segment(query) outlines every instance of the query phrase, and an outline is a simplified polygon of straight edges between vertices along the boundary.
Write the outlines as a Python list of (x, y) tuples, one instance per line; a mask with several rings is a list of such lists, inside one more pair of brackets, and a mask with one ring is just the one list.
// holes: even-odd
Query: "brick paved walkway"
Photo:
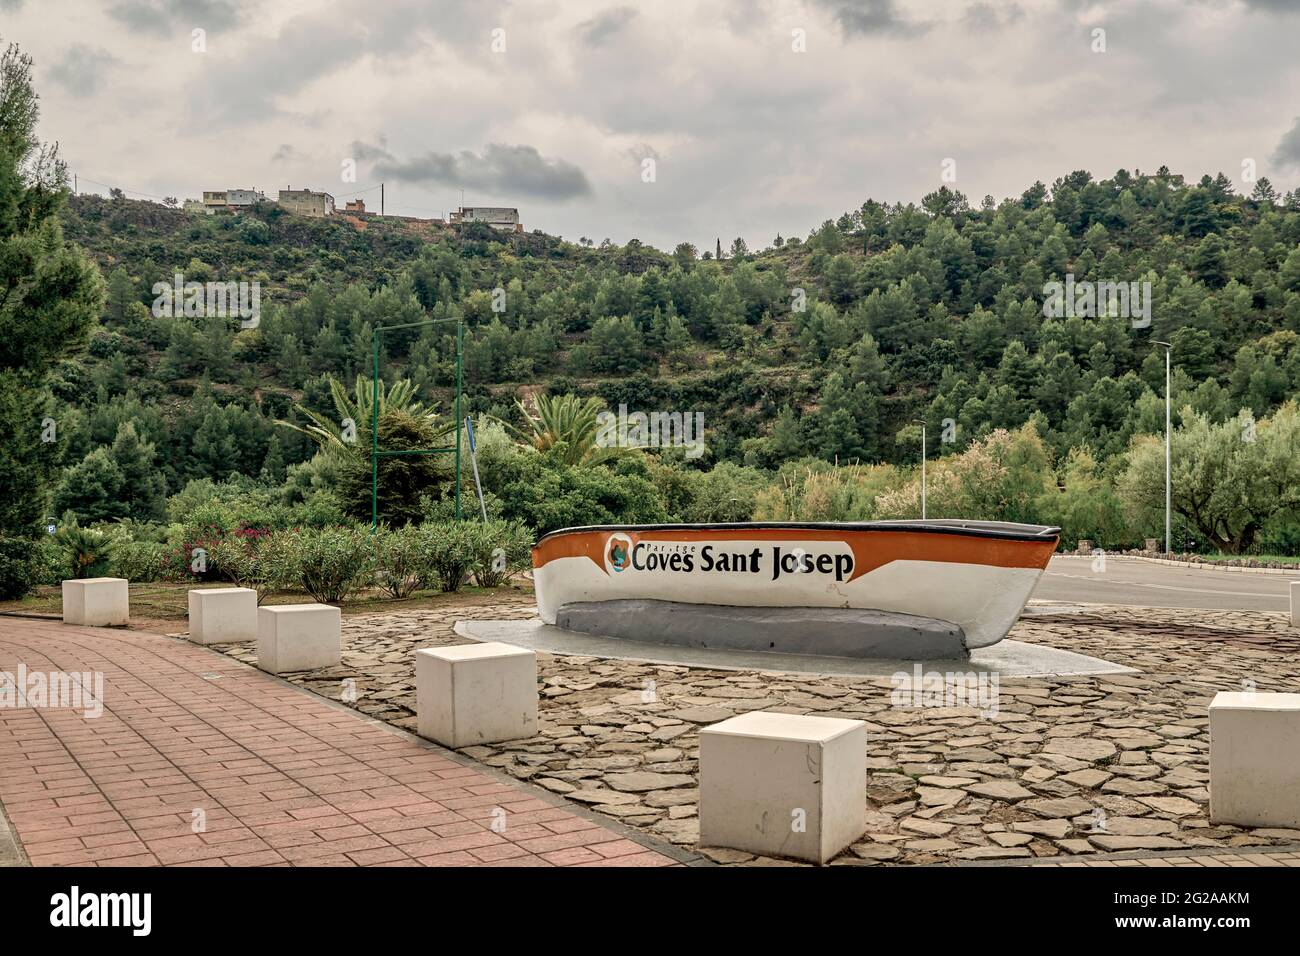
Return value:
[[(90, 720), (73, 709), (0, 708), (0, 803), (27, 858), (35, 865), (495, 865), (662, 866), (676, 862), (616, 828), (597, 822), (535, 788), (498, 777), (457, 756), (204, 648), (145, 632), (64, 626), (59, 623), (0, 617), (0, 671), (16, 673), (20, 661), (31, 672), (103, 672), (104, 713)], [(192, 832), (199, 812), (206, 817), (204, 832)]]

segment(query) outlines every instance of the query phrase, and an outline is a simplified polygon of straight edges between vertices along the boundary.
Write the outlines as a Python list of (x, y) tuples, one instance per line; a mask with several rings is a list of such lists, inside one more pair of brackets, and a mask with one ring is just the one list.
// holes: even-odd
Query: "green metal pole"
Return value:
[(461, 407), (463, 376), (463, 322), (457, 321), (455, 421), (456, 425), (455, 468), (455, 515), (457, 521), (461, 520), (461, 446), (462, 442)]
[(372, 333), (373, 355), (372, 408), (372, 533), (377, 532), (378, 514), (378, 435), (379, 343), (383, 328), (381, 324)]

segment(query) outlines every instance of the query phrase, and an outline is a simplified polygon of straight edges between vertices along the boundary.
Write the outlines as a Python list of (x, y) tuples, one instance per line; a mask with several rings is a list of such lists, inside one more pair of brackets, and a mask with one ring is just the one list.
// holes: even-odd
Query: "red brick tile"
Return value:
[(571, 865), (602, 860), (603, 858), (585, 847), (573, 847), (541, 854), (542, 858), (555, 865)]
[[(438, 866), (661, 865), (673, 862), (541, 798), (529, 788), (498, 779), (428, 744), (392, 732), (354, 711), (342, 710), (202, 647), (144, 632), (66, 627), (58, 623), (0, 619), (0, 670), (24, 661), (31, 667), (101, 670), (114, 693), (115, 707), (95, 722), (66, 710), (0, 712), (0, 795), (17, 836), (35, 865), (130, 866), (273, 866), (434, 865)], [(506, 810), (507, 833), (491, 832), (498, 808)], [(191, 830), (194, 809), (207, 813), (203, 834)], [(200, 678), (208, 670), (223, 674), (219, 683)]]

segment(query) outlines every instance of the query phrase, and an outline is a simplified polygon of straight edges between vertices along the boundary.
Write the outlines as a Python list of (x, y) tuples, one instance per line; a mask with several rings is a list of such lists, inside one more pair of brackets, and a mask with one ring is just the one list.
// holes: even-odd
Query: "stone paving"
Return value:
[[(146, 632), (83, 627), (0, 617), (0, 670), (15, 675), (21, 662), (30, 674), (98, 672), (103, 675), (102, 714), (88, 708), (33, 706), (0, 709), (0, 804), (31, 865), (129, 866), (184, 865), (217, 866), (477, 866), (662, 866), (677, 863), (678, 852), (661, 853), (639, 834), (604, 822), (544, 791), (486, 770), (481, 766), (204, 648)], [(8, 840), (1, 840), (0, 865), (24, 862)]]
[(1154, 853), (1099, 856), (1081, 856), (1032, 862), (1034, 867), (1163, 867), (1190, 868), (1236, 868), (1269, 867), (1300, 868), (1300, 846), (1285, 849), (1214, 853)]
[[(860, 865), (1082, 860), (1119, 851), (1201, 850), (1288, 847), (1300, 839), (1300, 830), (1211, 825), (1208, 818), (1208, 704), (1218, 690), (1295, 691), (1300, 688), (1300, 635), (1277, 613), (1089, 606), (1023, 618), (1009, 636), (1099, 657), (1139, 669), (1136, 674), (1002, 680), (996, 714), (965, 707), (893, 707), (889, 679), (716, 670), (539, 654), (541, 697), (539, 734), (527, 740), (464, 749), (463, 753), (685, 849), (696, 849), (698, 731), (701, 726), (754, 709), (861, 718), (869, 727), (868, 833), (835, 861)], [(452, 631), (456, 619), (529, 618), (535, 613), (526, 596), (510, 597), (499, 604), (344, 618), (344, 658), (340, 667), (293, 676), (294, 680), (327, 697), (344, 698), (355, 681), (356, 709), (403, 728), (415, 727), (412, 654), (416, 648), (466, 642)], [(734, 851), (704, 848), (698, 850), (716, 863), (761, 865), (780, 863)], [(251, 661), (250, 645), (228, 645), (227, 653)]]

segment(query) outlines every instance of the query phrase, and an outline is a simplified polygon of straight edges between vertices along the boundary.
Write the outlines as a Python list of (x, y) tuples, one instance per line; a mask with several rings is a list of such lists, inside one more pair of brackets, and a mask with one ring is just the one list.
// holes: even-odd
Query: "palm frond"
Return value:
[(582, 399), (572, 394), (550, 396), (540, 393), (532, 396), (531, 407), (520, 401), (516, 402), (525, 422), (525, 427), (521, 429), (507, 423), (507, 427), (525, 443), (544, 453), (563, 444), (562, 460), (567, 464), (596, 464), (615, 456), (619, 449), (602, 447), (596, 444), (600, 428), (599, 416), (604, 408), (603, 402), (597, 397)]
[[(324, 450), (349, 448), (355, 445), (362, 431), (368, 432), (374, 413), (374, 380), (358, 375), (351, 394), (339, 380), (330, 376), (329, 385), (335, 416), (311, 410), (300, 404), (295, 404), (294, 409), (310, 422), (305, 425), (278, 419), (275, 423), (308, 436)], [(439, 437), (455, 431), (456, 423), (442, 419), (434, 404), (425, 404), (417, 399), (418, 387), (408, 379), (398, 379), (389, 389), (380, 378), (377, 389), (379, 402), (378, 413), (381, 418), (389, 411), (399, 411), (433, 425)], [(351, 421), (353, 440), (345, 439), (345, 423)]]

